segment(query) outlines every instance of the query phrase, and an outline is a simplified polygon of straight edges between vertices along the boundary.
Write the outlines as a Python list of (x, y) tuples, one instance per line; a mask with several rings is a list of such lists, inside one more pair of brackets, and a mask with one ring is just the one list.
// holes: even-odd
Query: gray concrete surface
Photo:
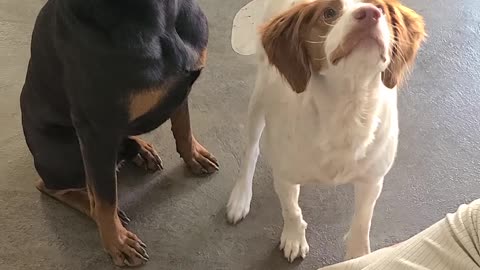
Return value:
[[(131, 227), (148, 244), (151, 260), (143, 269), (313, 269), (340, 260), (343, 253), (342, 236), (346, 232), (352, 211), (352, 190), (348, 187), (326, 190), (312, 185), (302, 188), (301, 203), (308, 226), (308, 235), (311, 251), (307, 259), (290, 265), (284, 260), (277, 248), (282, 226), (279, 204), (271, 185), (271, 173), (261, 157), (258, 165), (252, 211), (245, 221), (234, 227), (226, 224), (224, 205), (238, 169), (242, 146), (246, 107), (254, 82), (254, 58), (235, 55), (230, 46), (231, 22), (235, 14), (248, 0), (200, 0), (210, 20), (211, 30), (208, 67), (192, 93), (192, 117), (196, 135), (221, 161), (221, 171), (212, 177), (200, 179), (189, 176), (175, 151), (168, 124), (146, 136), (156, 144), (164, 160), (166, 169), (156, 175), (144, 175), (133, 169), (124, 170), (120, 177), (121, 204), (133, 220)], [(375, 212), (372, 231), (372, 244), (375, 249), (406, 239), (455, 209), (460, 204), (480, 197), (480, 126), (479, 121), (480, 103), (480, 0), (457, 0), (453, 6), (450, 0), (404, 1), (425, 16), (430, 37), (422, 50), (408, 85), (401, 90), (400, 107), (401, 136), (398, 157), (393, 169), (387, 177), (384, 190)], [(0, 0), (0, 269), (112, 269), (109, 259), (102, 251), (94, 224), (82, 215), (37, 192), (33, 185), (36, 175), (21, 132), (18, 100), (29, 54), (29, 42), (34, 19), (44, 0)]]

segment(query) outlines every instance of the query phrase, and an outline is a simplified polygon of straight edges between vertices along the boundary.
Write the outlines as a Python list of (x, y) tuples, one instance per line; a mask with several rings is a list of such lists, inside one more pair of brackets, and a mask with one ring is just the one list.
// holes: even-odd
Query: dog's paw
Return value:
[(182, 157), (189, 168), (191, 172), (197, 175), (204, 175), (213, 173), (219, 170), (219, 164), (216, 158), (205, 148), (199, 143), (195, 140), (193, 140), (192, 145), (192, 150), (188, 154), (182, 155)]
[(138, 155), (132, 160), (137, 166), (143, 168), (148, 171), (157, 171), (163, 169), (163, 163), (160, 157), (154, 147), (149, 143), (137, 138), (136, 140), (139, 145)]
[(231, 193), (227, 206), (227, 218), (230, 223), (235, 224), (246, 217), (247, 214), (249, 213), (252, 196), (252, 190), (250, 185), (250, 187), (242, 181), (237, 181)]
[(109, 253), (115, 265), (122, 267), (125, 266), (135, 267), (146, 263), (150, 259), (146, 251), (146, 245), (134, 234), (127, 230), (123, 229), (116, 232), (118, 233), (102, 234), (103, 238), (105, 250)]
[[(293, 262), (297, 257), (305, 258), (309, 251), (309, 246), (306, 239), (305, 233), (305, 229), (301, 228), (296, 228), (284, 226), (284, 228), (281, 237), (280, 249), (283, 250), (285, 258), (290, 262)], [(304, 222), (304, 227), (306, 227), (306, 223)]]

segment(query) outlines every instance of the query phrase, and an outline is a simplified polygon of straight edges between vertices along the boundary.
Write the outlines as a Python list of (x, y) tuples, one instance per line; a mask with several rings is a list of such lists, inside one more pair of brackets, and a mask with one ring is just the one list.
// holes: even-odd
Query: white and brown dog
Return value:
[(266, 5), (264, 24), (261, 28), (257, 52), (259, 56), (257, 82), (249, 105), (248, 118), (248, 141), (240, 174), (232, 191), (227, 207), (228, 220), (235, 224), (249, 213), (252, 194), (252, 181), (259, 152), (259, 141), (264, 128), (266, 138), (265, 153), (273, 172), (275, 190), (281, 203), (284, 225), (280, 244), (286, 258), (291, 261), (298, 257), (305, 257), (309, 250), (305, 234), (307, 226), (298, 203), (300, 185), (311, 182), (334, 185), (353, 183), (355, 191), (355, 211), (347, 241), (346, 258), (354, 258), (370, 252), (369, 234), (375, 203), (381, 192), (385, 176), (391, 168), (396, 154), (398, 137), (397, 87), (414, 61), (417, 51), (425, 37), (424, 24), (422, 17), (396, 0), (322, 0), (297, 2), (293, 0), (269, 0)]

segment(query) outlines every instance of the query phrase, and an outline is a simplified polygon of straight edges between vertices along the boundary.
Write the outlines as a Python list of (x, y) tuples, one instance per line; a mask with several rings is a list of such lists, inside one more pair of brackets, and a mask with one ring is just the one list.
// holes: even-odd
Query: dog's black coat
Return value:
[[(137, 135), (153, 130), (167, 120), (173, 111), (184, 102), (201, 69), (196, 66), (200, 52), (206, 48), (208, 37), (207, 20), (194, 0), (49, 0), (39, 13), (33, 32), (31, 47), (31, 57), (25, 82), (21, 96), (22, 122), (27, 143), (33, 155), (36, 168), (47, 188), (56, 190), (85, 187), (85, 172), (95, 174), (88, 178), (102, 180), (94, 184), (98, 196), (107, 201), (114, 200), (111, 185), (111, 172), (104, 168), (112, 168), (112, 151), (129, 156), (129, 135)], [(161, 85), (172, 77), (180, 78), (174, 87), (170, 87), (166, 97), (155, 109), (131, 122), (128, 115), (128, 99), (135, 92)]]
[[(41, 10), (37, 18), (32, 37), (31, 54), (25, 82), (20, 99), (23, 128), (27, 144), (33, 156), (35, 167), (42, 180), (36, 186), (42, 191), (91, 216), (97, 223), (104, 247), (118, 266), (137, 266), (148, 260), (145, 246), (137, 236), (125, 229), (122, 224), (128, 222), (128, 217), (118, 209), (116, 178), (116, 167), (119, 162), (143, 155), (149, 168), (153, 164), (154, 168), (161, 168), (161, 161), (152, 146), (131, 135), (143, 134), (156, 128), (170, 118), (177, 150), (193, 171), (199, 173), (212, 172), (219, 167), (216, 159), (196, 141), (191, 132), (188, 108), (188, 95), (193, 84), (200, 74), (205, 61), (208, 36), (207, 20), (195, 0), (49, 0)], [(147, 100), (153, 92), (155, 99)]]

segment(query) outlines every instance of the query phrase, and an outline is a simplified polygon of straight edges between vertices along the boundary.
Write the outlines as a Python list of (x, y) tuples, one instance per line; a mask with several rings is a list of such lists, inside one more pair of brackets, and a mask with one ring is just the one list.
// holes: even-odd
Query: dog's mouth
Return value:
[(380, 37), (379, 31), (372, 31), (368, 32), (362, 31), (353, 31), (345, 37), (340, 45), (332, 52), (330, 56), (330, 60), (333, 65), (337, 65), (339, 61), (348, 56), (357, 48), (361, 46), (365, 47), (369, 47), (374, 46), (378, 48), (379, 52), (379, 56), (382, 61), (385, 62), (387, 61), (386, 56), (387, 49), (384, 41)]

